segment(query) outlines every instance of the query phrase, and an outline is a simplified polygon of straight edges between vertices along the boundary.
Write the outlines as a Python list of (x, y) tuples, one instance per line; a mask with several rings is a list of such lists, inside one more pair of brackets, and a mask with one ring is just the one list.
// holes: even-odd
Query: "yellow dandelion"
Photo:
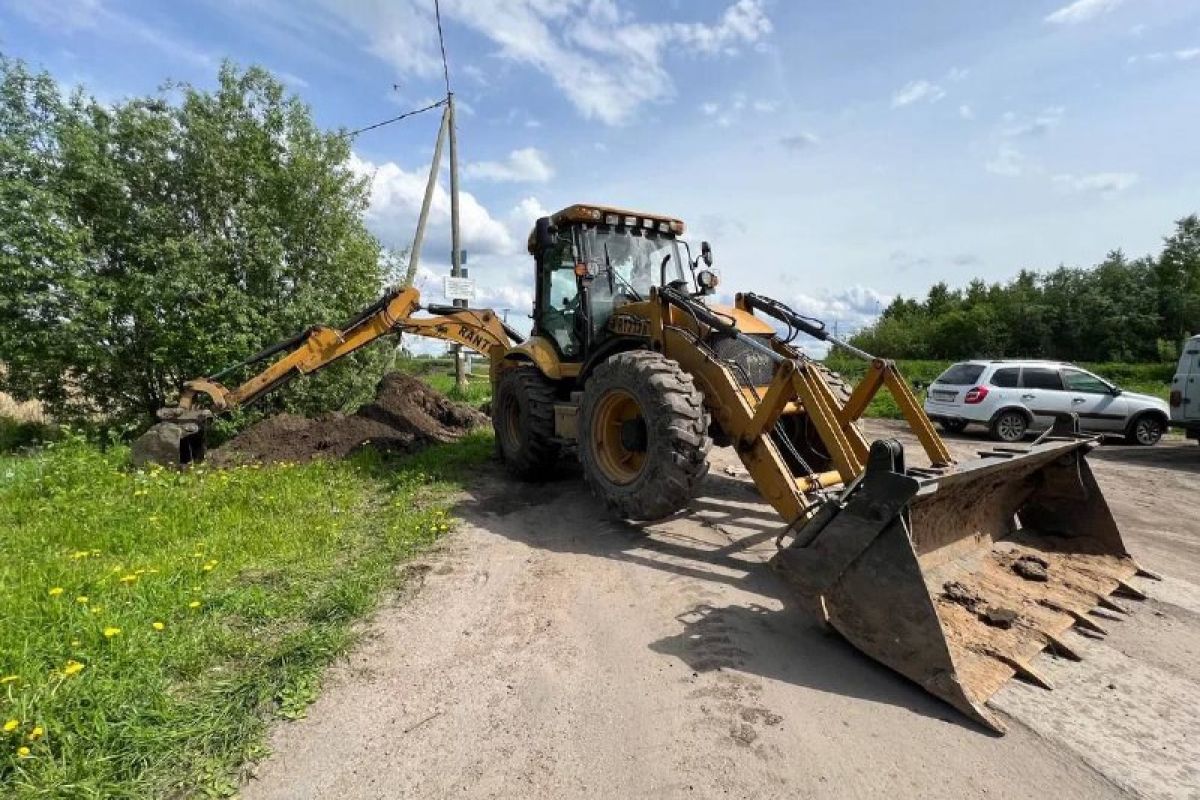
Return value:
[(204, 557), (204, 553), (200, 552), (194, 552), (191, 557), (198, 558), (202, 558)]
[(103, 635), (107, 638), (111, 638), (121, 634), (121, 629), (117, 627), (110, 626), (103, 629)]
[(92, 614), (99, 614), (104, 610), (103, 606), (93, 606), (90, 610)]
[(17, 754), (18, 758), (22, 759), (29, 758), (31, 754), (30, 748), (26, 746), (22, 746), (17, 749)]
[(123, 572), (125, 570), (124, 569), (123, 565), (115, 565), (112, 569), (111, 571), (115, 573)]
[(73, 647), (78, 647), (81, 645), (81, 641), (77, 639), (73, 639), (69, 644)]
[(128, 584), (129, 583), (136, 582), (140, 577), (136, 574), (126, 574), (119, 579), (119, 582)]
[(85, 667), (85, 665), (73, 659), (67, 661), (62, 670), (63, 674), (66, 676), (70, 676), (80, 673)]
[(18, 727), (20, 723), (18, 719), (13, 718), (8, 720), (3, 727), (4, 732), (10, 732), (14, 731)]
[(203, 565), (202, 570), (208, 572), (206, 571), (211, 571), (214, 569), (215, 565), (210, 563)]
[(49, 596), (56, 597), (62, 594), (65, 590), (61, 587), (54, 587), (49, 590)]
[(89, 600), (89, 597), (85, 595), (81, 595), (76, 597), (76, 602), (80, 604), (87, 604)]
[(36, 741), (41, 738), (44, 734), (44, 729), (40, 726), (35, 726), (31, 731), (28, 736), (28, 741)]
[(70, 557), (73, 559), (80, 559), (88, 557), (91, 553), (87, 550), (80, 550), (72, 553)]
[(196, 609), (194, 608), (199, 608), (201, 604), (199, 601), (191, 601), (188, 605), (190, 609), (191, 608)]
[(0, 685), (4, 685), (15, 682), (20, 680), (20, 676), (13, 674), (0, 677)]
[(152, 628), (157, 631), (162, 631), (165, 627), (164, 623), (160, 621), (155, 621), (151, 623)]

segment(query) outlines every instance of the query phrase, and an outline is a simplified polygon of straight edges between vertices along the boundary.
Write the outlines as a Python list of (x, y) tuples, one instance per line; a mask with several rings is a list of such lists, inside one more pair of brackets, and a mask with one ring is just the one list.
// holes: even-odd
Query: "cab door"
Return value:
[(570, 228), (558, 231), (552, 243), (540, 252), (537, 262), (538, 275), (534, 312), (534, 332), (549, 340), (565, 361), (579, 361), (583, 354), (581, 294), (577, 273), (573, 232)]
[(1114, 387), (1096, 376), (1083, 370), (1074, 368), (1064, 368), (1061, 373), (1066, 392), (1069, 397), (1070, 406), (1069, 410), (1079, 414), (1081, 427), (1090, 430), (1114, 432), (1124, 430), (1127, 420), (1127, 402), (1115, 393)]

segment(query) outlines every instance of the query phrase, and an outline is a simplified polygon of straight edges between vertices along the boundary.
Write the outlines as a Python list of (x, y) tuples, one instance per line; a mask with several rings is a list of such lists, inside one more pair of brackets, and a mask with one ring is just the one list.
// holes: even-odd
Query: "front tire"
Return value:
[(550, 475), (557, 463), (561, 448), (555, 437), (554, 412), (555, 393), (553, 384), (534, 366), (520, 366), (506, 371), (500, 376), (492, 404), (492, 418), (498, 454), (510, 472), (521, 480), (543, 480)]
[(703, 404), (703, 396), (690, 375), (674, 361), (650, 350), (619, 353), (597, 367), (586, 383), (579, 416), (579, 455), (584, 474), (594, 493), (622, 518), (653, 521), (685, 508), (708, 469), (707, 458), (712, 442), (708, 435), (709, 418)]
[(1012, 443), (1021, 441), (1028, 431), (1029, 423), (1025, 415), (1018, 411), (1009, 410), (1000, 413), (991, 423), (990, 430), (992, 438), (1001, 442)]
[[(824, 472), (837, 468), (828, 449), (806, 413), (781, 416), (777, 425), (770, 433), (793, 475), (800, 476)], [(819, 362), (813, 361), (809, 364), (816, 369), (834, 396), (839, 409), (846, 407), (852, 393), (851, 385), (839, 374)], [(780, 437), (785, 437), (790, 447), (782, 441)], [(796, 459), (797, 454), (803, 460), (803, 464)]]
[(1165, 426), (1162, 419), (1153, 414), (1143, 414), (1134, 418), (1130, 424), (1126, 434), (1125, 440), (1127, 444), (1142, 446), (1152, 446), (1158, 443), (1165, 431)]

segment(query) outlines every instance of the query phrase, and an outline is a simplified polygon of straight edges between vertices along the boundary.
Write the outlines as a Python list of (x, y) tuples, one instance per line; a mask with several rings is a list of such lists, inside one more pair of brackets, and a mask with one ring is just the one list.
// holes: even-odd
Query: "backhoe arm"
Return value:
[[(177, 408), (161, 410), (159, 416), (165, 420), (188, 418), (201, 396), (208, 396), (212, 412), (229, 411), (248, 404), (301, 375), (311, 374), (390, 333), (405, 332), (458, 343), (494, 359), (519, 338), (519, 334), (506, 327), (492, 311), (432, 305), (421, 308), (418, 289), (408, 288), (391, 290), (341, 328), (317, 325), (294, 337), (267, 348), (252, 357), (211, 376), (184, 383)], [(235, 388), (226, 388), (218, 379), (238, 368), (264, 361), (282, 351), (282, 356)], [(426, 316), (415, 316), (424, 309)]]

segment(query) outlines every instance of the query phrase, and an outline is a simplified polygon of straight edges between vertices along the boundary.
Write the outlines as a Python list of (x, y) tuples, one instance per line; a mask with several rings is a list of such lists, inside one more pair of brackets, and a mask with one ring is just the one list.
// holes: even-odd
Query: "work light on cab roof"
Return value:
[[(686, 226), (682, 220), (664, 215), (595, 204), (573, 204), (549, 216), (550, 225), (559, 226), (580, 223), (602, 224), (616, 228), (650, 230), (663, 234), (683, 235)], [(528, 251), (533, 254), (537, 253), (537, 236), (536, 229), (530, 233), (528, 241)]]

